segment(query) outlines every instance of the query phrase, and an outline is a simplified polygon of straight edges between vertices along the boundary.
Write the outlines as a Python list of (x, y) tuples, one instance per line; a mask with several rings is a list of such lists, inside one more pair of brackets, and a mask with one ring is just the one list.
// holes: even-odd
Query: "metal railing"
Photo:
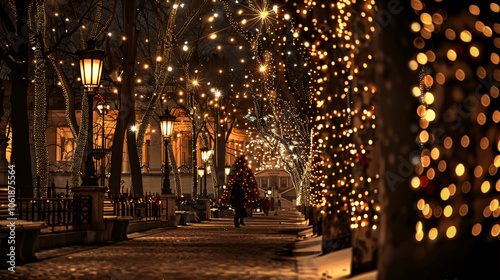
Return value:
[(147, 201), (143, 202), (137, 201), (113, 201), (114, 213), (118, 216), (130, 216), (137, 219), (144, 220), (160, 220), (160, 207), (159, 202)]
[(149, 193), (140, 198), (129, 196), (124, 194), (120, 196), (111, 197), (110, 201), (112, 202), (114, 215), (119, 216), (129, 216), (135, 219), (144, 220), (160, 220), (160, 205), (159, 194), (155, 194)]
[(37, 198), (29, 199), (23, 198), (17, 199), (18, 214), (18, 218), (23, 220), (41, 222), (45, 222), (48, 227), (53, 231), (62, 231), (66, 230), (80, 229), (82, 225), (86, 225), (91, 223), (91, 197), (87, 196), (75, 195), (75, 198)]

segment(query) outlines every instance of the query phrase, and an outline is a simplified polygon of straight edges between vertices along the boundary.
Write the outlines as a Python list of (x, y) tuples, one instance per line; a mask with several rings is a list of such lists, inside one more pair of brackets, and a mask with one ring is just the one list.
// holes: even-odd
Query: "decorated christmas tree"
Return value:
[(221, 200), (221, 204), (226, 206), (230, 206), (229, 200), (231, 196), (231, 192), (237, 181), (243, 182), (242, 187), (245, 193), (245, 199), (246, 197), (245, 205), (247, 208), (256, 206), (258, 202), (259, 196), (259, 192), (257, 184), (254, 176), (252, 171), (249, 167), (247, 161), (243, 155), (236, 159), (232, 166), (228, 181), (227, 187), (224, 189)]

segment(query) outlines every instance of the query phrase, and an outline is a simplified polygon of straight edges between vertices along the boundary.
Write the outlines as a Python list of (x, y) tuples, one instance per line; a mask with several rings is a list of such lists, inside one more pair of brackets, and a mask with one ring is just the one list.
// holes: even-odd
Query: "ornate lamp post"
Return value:
[(211, 150), (206, 147), (205, 147), (201, 149), (200, 148), (202, 160), (204, 163), (204, 185), (203, 195), (204, 197), (208, 197), (207, 188), (206, 175), (208, 174), (207, 169), (207, 165), (206, 165), (210, 155)]
[(96, 94), (96, 90), (99, 86), (101, 80), (103, 63), (105, 54), (104, 50), (90, 49), (85, 50), (78, 53), (79, 58), (80, 70), (82, 84), (87, 90), (87, 94), (89, 113), (87, 144), (87, 150), (84, 174), (82, 181), (82, 186), (98, 186), (97, 178), (95, 175), (95, 170), (93, 158), (93, 99)]
[(162, 194), (170, 194), (172, 193), (170, 185), (169, 174), (169, 169), (168, 146), (168, 142), (173, 132), (173, 127), (176, 117), (170, 114), (170, 112), (167, 107), (164, 115), (160, 116), (160, 123), (162, 136), (164, 137), (165, 157), (165, 173), (163, 185), (162, 190), (161, 189)]
[[(231, 170), (231, 166), (229, 165), (225, 165), (224, 169), (226, 177), (225, 184), (223, 187), (224, 188), (226, 187), (229, 181), (229, 177)], [(220, 192), (222, 191), (219, 190), (217, 195), (218, 195), (219, 198), (221, 196)]]
[(197, 170), (198, 174), (199, 178), (200, 177), (200, 195), (201, 197), (203, 186), (203, 181), (201, 179), (202, 178), (204, 177), (205, 171), (203, 166), (199, 166)]
[(99, 113), (102, 117), (102, 145), (101, 149), (95, 149), (94, 152), (94, 157), (97, 159), (101, 159), (101, 183), (103, 187), (105, 184), (105, 156), (108, 151), (109, 153), (109, 149), (106, 149), (105, 128), (105, 117), (108, 113), (110, 109), (110, 105), (106, 103), (101, 103), (96, 106), (98, 107), (97, 108)]

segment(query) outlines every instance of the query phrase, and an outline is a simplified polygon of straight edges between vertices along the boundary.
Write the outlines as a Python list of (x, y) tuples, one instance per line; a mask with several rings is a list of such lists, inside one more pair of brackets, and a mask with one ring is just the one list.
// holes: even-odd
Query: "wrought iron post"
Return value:
[(95, 168), (93, 158), (93, 101), (95, 94), (95, 92), (89, 90), (87, 93), (88, 105), (89, 110), (88, 123), (87, 147), (86, 161), (85, 164), (84, 176), (82, 179), (82, 186), (97, 186), (98, 184), (97, 178), (95, 175)]
[(166, 137), (164, 137), (165, 155), (165, 173), (162, 191), (162, 194), (169, 194), (173, 193), (171, 191), (169, 176), (169, 167), (168, 148), (168, 138)]

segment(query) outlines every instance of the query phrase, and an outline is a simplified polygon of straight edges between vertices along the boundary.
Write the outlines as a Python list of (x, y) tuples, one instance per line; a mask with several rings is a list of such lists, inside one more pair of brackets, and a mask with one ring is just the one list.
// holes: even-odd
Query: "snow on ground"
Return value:
[(294, 252), (303, 254), (307, 252), (312, 254), (308, 256), (301, 256), (297, 257), (297, 269), (299, 275), (305, 275), (301, 279), (305, 280), (312, 279), (310, 275), (315, 275), (319, 279), (339, 279), (362, 280), (377, 280), (377, 271), (373, 271), (350, 277), (349, 276), (351, 272), (350, 269), (352, 253), (352, 248), (343, 249), (325, 255), (321, 255), (321, 236), (316, 236), (305, 240), (296, 242)]

